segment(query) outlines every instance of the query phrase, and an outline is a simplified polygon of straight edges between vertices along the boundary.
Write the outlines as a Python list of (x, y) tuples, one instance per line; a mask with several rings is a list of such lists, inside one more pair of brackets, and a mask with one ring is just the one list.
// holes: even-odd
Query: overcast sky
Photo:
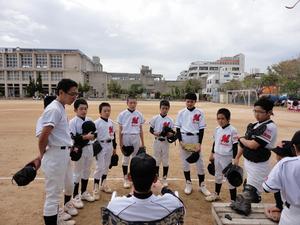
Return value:
[(300, 4), (292, 10), (285, 9), (285, 5), (292, 5), (297, 0), (153, 0), (10, 0), (0, 0), (0, 47), (66, 48), (79, 49), (90, 57), (96, 55), (100, 57), (105, 71), (114, 72), (138, 72), (141, 65), (148, 65), (153, 69), (153, 73), (161, 73), (168, 79), (175, 79), (180, 72), (188, 68), (190, 62), (200, 60), (215, 60), (222, 56), (230, 56), (240, 53), (244, 53), (246, 57), (246, 70), (248, 71), (252, 68), (260, 68), (263, 72), (266, 67), (282, 60), (298, 57), (300, 53)]

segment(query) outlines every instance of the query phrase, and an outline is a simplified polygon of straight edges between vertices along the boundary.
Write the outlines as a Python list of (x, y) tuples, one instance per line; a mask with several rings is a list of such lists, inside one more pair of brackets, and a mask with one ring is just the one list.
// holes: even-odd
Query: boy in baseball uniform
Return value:
[(190, 165), (186, 159), (193, 153), (184, 148), (184, 144), (194, 144), (197, 148), (193, 150), (199, 153), (200, 158), (195, 162), (197, 170), (199, 182), (199, 190), (206, 196), (210, 195), (210, 193), (207, 189), (204, 181), (205, 177), (204, 163), (201, 146), (204, 133), (204, 128), (206, 127), (204, 113), (202, 110), (195, 107), (197, 97), (195, 93), (188, 93), (185, 97), (186, 108), (185, 108), (178, 112), (175, 125), (176, 127), (176, 131), (180, 145), (179, 146), (183, 168), (183, 170), (186, 182), (184, 193), (188, 195), (192, 193), (192, 185), (190, 173)]
[[(217, 122), (219, 125), (215, 130), (213, 138), (214, 142), (213, 143), (212, 151), (209, 158), (210, 161), (214, 161), (215, 169), (215, 192), (211, 193), (211, 195), (207, 196), (206, 199), (208, 201), (215, 201), (220, 199), (219, 195), (222, 187), (223, 176), (222, 172), (227, 165), (230, 164), (235, 157), (237, 153), (238, 147), (238, 136), (236, 128), (231, 125), (230, 122), (231, 114), (229, 110), (225, 108), (222, 108), (217, 111)], [(231, 200), (234, 201), (236, 200), (236, 188), (228, 183), (229, 187)]]
[(142, 126), (145, 121), (143, 117), (142, 113), (136, 110), (137, 100), (135, 96), (128, 96), (127, 101), (127, 109), (121, 112), (118, 116), (117, 121), (119, 125), (119, 142), (121, 150), (125, 146), (133, 146), (134, 150), (132, 154), (128, 156), (123, 155), (122, 169), (123, 169), (124, 181), (123, 188), (130, 188), (131, 185), (128, 179), (128, 167), (131, 157), (134, 157), (138, 151), (139, 147), (144, 147), (144, 139)]
[[(70, 120), (69, 124), (71, 135), (73, 139), (79, 138), (83, 140), (89, 140), (86, 146), (82, 147), (82, 155), (79, 160), (74, 162), (74, 169), (73, 176), (74, 184), (73, 199), (73, 203), (76, 208), (83, 208), (83, 204), (82, 200), (93, 202), (94, 200), (93, 196), (87, 191), (88, 179), (89, 179), (90, 171), (93, 159), (93, 151), (92, 142), (95, 138), (94, 134), (90, 133), (83, 135), (82, 128), (82, 124), (86, 121), (93, 121), (87, 117), (88, 105), (87, 101), (81, 98), (74, 101), (74, 111), (76, 114), (76, 116)], [(81, 181), (81, 194), (79, 194), (79, 184)]]
[(294, 135), (291, 141), (295, 149), (296, 153), (296, 157), (286, 157), (278, 162), (271, 171), (266, 180), (263, 184), (263, 189), (267, 192), (276, 192), (280, 191), (282, 199), (284, 203), (284, 207), (280, 218), (279, 225), (298, 225), (300, 220), (300, 192), (299, 194), (300, 186), (300, 131), (297, 131)]
[(153, 117), (149, 123), (150, 125), (150, 133), (154, 135), (155, 139), (153, 145), (154, 157), (156, 161), (156, 168), (158, 178), (159, 176), (159, 167), (162, 162), (163, 168), (163, 176), (162, 183), (164, 187), (167, 187), (168, 185), (167, 179), (169, 166), (169, 142), (167, 141), (167, 137), (168, 133), (166, 136), (161, 136), (161, 132), (163, 131), (164, 127), (168, 127), (172, 129), (173, 129), (174, 125), (174, 123), (172, 119), (167, 115), (170, 108), (170, 102), (166, 100), (162, 100), (161, 102), (160, 100), (160, 114)]
[(104, 102), (99, 105), (99, 109), (100, 117), (95, 122), (97, 133), (97, 139), (100, 144), (102, 148), (101, 152), (97, 155), (96, 160), (96, 168), (94, 174), (94, 192), (93, 190), (94, 197), (97, 201), (99, 198), (99, 190), (108, 193), (112, 193), (111, 188), (107, 184), (107, 176), (112, 155), (116, 153), (116, 138), (115, 133), (114, 122), (110, 119), (109, 119), (111, 111), (111, 107), (109, 103)]
[(70, 225), (75, 224), (75, 221), (65, 221), (61, 218), (58, 218), (58, 212), (61, 195), (64, 189), (65, 197), (65, 210), (71, 214), (76, 215), (77, 211), (72, 204), (71, 198), (73, 190), (72, 171), (70, 160), (70, 148), (73, 142), (71, 138), (69, 126), (65, 109), (65, 105), (71, 105), (75, 100), (78, 95), (77, 84), (75, 81), (68, 79), (62, 79), (57, 86), (57, 93), (58, 97), (47, 106), (42, 115), (40, 121), (43, 129), (39, 135), (38, 147), (39, 145), (40, 156), (42, 159), (41, 167), (45, 175), (45, 192), (46, 194), (44, 208), (44, 221), (46, 225), (68, 224)]
[(246, 183), (244, 187), (244, 192), (250, 193), (252, 199), (251, 202), (253, 203), (257, 203), (261, 201), (261, 197), (260, 196), (263, 190), (262, 185), (264, 181), (267, 177), (270, 171), (270, 161), (271, 151), (275, 146), (277, 134), (277, 127), (275, 123), (270, 119), (273, 114), (273, 102), (265, 97), (263, 97), (255, 102), (253, 111), (257, 122), (253, 124), (249, 124), (247, 130), (248, 135), (239, 138), (240, 146), (238, 153), (234, 161), (234, 164), (238, 165), (240, 157), (243, 155), (244, 157), (244, 168), (247, 174), (247, 178)]

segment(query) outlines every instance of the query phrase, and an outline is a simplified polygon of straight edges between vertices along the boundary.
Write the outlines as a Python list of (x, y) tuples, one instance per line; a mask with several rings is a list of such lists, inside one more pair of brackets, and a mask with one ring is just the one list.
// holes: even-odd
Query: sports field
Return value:
[[(43, 101), (19, 100), (0, 100), (0, 200), (0, 210), (1, 214), (0, 225), (38, 225), (43, 224), (43, 219), (42, 214), (44, 199), (44, 184), (43, 179), (37, 179), (28, 186), (20, 188), (12, 184), (9, 178), (26, 163), (32, 159), (38, 154), (37, 139), (35, 136), (35, 125), (38, 118), (43, 110)], [(183, 193), (184, 185), (183, 174), (179, 155), (178, 146), (172, 144), (170, 150), (170, 169), (169, 176), (171, 179), (169, 183), (171, 189), (179, 191), (179, 195), (184, 201), (187, 211), (185, 220), (186, 224), (203, 225), (212, 224), (211, 211), (211, 204), (205, 201), (203, 195), (197, 191), (198, 181), (193, 181), (194, 192), (188, 196)], [(208, 164), (208, 157), (211, 150), (213, 129), (217, 126), (215, 118), (216, 111), (221, 107), (226, 107), (230, 109), (232, 113), (232, 117), (231, 124), (237, 128), (240, 135), (242, 136), (248, 123), (254, 121), (252, 108), (247, 106), (227, 105), (202, 102), (196, 104), (205, 111), (207, 127), (205, 130), (204, 141), (202, 148), (205, 156), (205, 163)], [(289, 112), (282, 108), (275, 108), (273, 119), (278, 126), (278, 140), (286, 139), (290, 139), (294, 132), (299, 129), (300, 119), (300, 113)], [(93, 225), (100, 224), (100, 207), (105, 206), (110, 198), (110, 194), (102, 194), (99, 201), (92, 203), (86, 203), (84, 209), (79, 210), (79, 215), (74, 218), (79, 225)], [(159, 102), (142, 101), (144, 102), (138, 102), (138, 110), (142, 112), (146, 120), (144, 128), (145, 138), (145, 142), (148, 152), (152, 155), (152, 147), (153, 137), (150, 135), (148, 122), (155, 114), (159, 113)], [(123, 189), (121, 165), (114, 167), (108, 174), (109, 184), (119, 195), (126, 194), (128, 190)], [(117, 101), (111, 101), (112, 113), (111, 118), (115, 120), (119, 112), (126, 108), (126, 102)], [(88, 116), (94, 119), (98, 118), (98, 106), (100, 102), (93, 101), (89, 103), (89, 109)], [(179, 109), (184, 108), (184, 102), (171, 102), (170, 115), (174, 120)], [(227, 185), (223, 185), (221, 196), (223, 202), (229, 201)], [(207, 175), (206, 178), (209, 190), (214, 190), (213, 176)], [(73, 107), (68, 105), (66, 108), (68, 113), (69, 119), (74, 116)], [(272, 194), (263, 195), (263, 201), (268, 202), (273, 202)], [(197, 178), (195, 169), (192, 165), (192, 178)], [(37, 176), (39, 178), (43, 178), (43, 174), (40, 169)], [(92, 192), (92, 182), (90, 182), (88, 189)], [(118, 148), (118, 153), (120, 156), (120, 151)], [(275, 161), (272, 155), (273, 163)]]

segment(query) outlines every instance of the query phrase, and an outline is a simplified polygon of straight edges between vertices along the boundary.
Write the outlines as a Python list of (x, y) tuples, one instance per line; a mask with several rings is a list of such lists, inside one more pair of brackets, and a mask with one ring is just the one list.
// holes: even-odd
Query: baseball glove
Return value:
[(41, 163), (41, 161), (40, 157), (38, 157), (36, 158), (27, 164), (26, 163), (25, 167), (20, 170), (15, 174), (13, 176), (12, 180), (19, 186), (25, 186), (27, 185), (35, 179), (37, 171), (40, 167)]
[(111, 158), (111, 163), (110, 161), (109, 169), (110, 169), (114, 166), (118, 166), (119, 156), (117, 154), (113, 154)]
[(182, 143), (182, 148), (187, 151), (189, 152), (193, 152), (197, 151), (198, 144), (194, 144), (184, 143), (183, 145)]
[(240, 166), (236, 165), (234, 165), (231, 163), (229, 163), (222, 172), (224, 176), (225, 177), (226, 177), (228, 181), (231, 185), (235, 187), (239, 187), (243, 182), (243, 170)]
[(172, 130), (173, 129), (167, 126), (164, 126), (162, 130), (162, 131), (159, 136), (163, 137), (167, 137), (169, 133), (175, 134), (175, 132), (176, 131)]
[(78, 147), (74, 145), (74, 146), (71, 147), (70, 152), (70, 156), (72, 161), (77, 161), (81, 158), (82, 154), (82, 148), (80, 147)]
[(131, 155), (134, 151), (134, 147), (132, 146), (123, 146), (121, 149), (122, 152), (124, 156), (128, 156), (127, 157)]
[(210, 175), (211, 174), (213, 176), (215, 176), (215, 167), (214, 160), (210, 161), (210, 162), (207, 167), (207, 169)]
[(247, 216), (251, 213), (251, 202), (249, 200), (245, 199), (243, 195), (242, 194), (238, 194), (235, 201), (230, 205), (232, 209), (236, 211), (239, 215), (240, 214)]
[(101, 152), (102, 148), (102, 147), (98, 141), (97, 139), (93, 144), (93, 156), (95, 157)]
[(196, 163), (198, 160), (200, 156), (199, 152), (193, 152), (190, 156), (186, 158), (186, 161), (191, 164), (194, 163)]

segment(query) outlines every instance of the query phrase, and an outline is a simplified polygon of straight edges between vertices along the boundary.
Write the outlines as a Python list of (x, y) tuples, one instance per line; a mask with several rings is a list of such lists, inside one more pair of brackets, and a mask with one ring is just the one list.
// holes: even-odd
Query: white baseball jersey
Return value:
[(274, 167), (271, 171), (267, 179), (263, 184), (264, 189), (269, 192), (276, 192), (281, 191), (281, 195), (283, 199), (284, 199), (292, 206), (300, 208), (300, 156), (295, 157), (287, 157), (279, 161)]
[(111, 200), (108, 205), (107, 208), (122, 219), (129, 221), (149, 221), (158, 220), (163, 218), (179, 207), (183, 207), (183, 205), (179, 199), (171, 194), (167, 193), (165, 195), (159, 196), (152, 195), (145, 199), (139, 199), (134, 196), (128, 197), (122, 196), (124, 197), (117, 197)]
[(122, 134), (140, 134), (140, 125), (144, 124), (145, 121), (142, 114), (138, 111), (136, 110), (132, 112), (127, 109), (120, 113), (117, 119), (117, 121), (122, 127)]
[(254, 129), (261, 125), (261, 124), (266, 123), (267, 127), (267, 128), (263, 134), (256, 137), (267, 143), (267, 146), (266, 144), (265, 148), (270, 149), (275, 148), (276, 144), (277, 132), (277, 127), (275, 123), (274, 122), (268, 123), (271, 120), (268, 120), (261, 123), (257, 123), (254, 127)]
[[(70, 130), (71, 134), (75, 136), (77, 134), (82, 134), (82, 124), (86, 121), (92, 121), (92, 119), (87, 117), (84, 119), (81, 118), (77, 116), (76, 116), (70, 120), (69, 123)], [(91, 142), (92, 141), (88, 142), (91, 143)]]
[(113, 121), (110, 119), (109, 118), (106, 122), (104, 119), (100, 118), (98, 118), (95, 122), (96, 129), (97, 131), (97, 140), (100, 141), (109, 140), (113, 140), (114, 138), (114, 136), (115, 130)]
[(169, 117), (168, 116), (164, 116), (164, 117), (159, 114), (159, 115), (154, 116), (150, 121), (149, 123), (150, 125), (154, 130), (154, 132), (158, 132), (158, 133), (162, 132), (164, 126), (165, 127), (169, 127), (173, 129), (174, 128), (174, 124), (173, 120)]
[(224, 128), (220, 127), (220, 126), (215, 129), (215, 132), (213, 137), (215, 144), (214, 151), (219, 154), (222, 155), (230, 155), (234, 154), (232, 152), (233, 143), (234, 144), (238, 142), (238, 136), (236, 128), (235, 128), (231, 125), (229, 125)]
[(64, 106), (58, 101), (54, 99), (47, 107), (44, 111), (41, 117), (41, 123), (42, 127), (48, 126), (52, 126), (53, 128), (48, 138), (48, 146), (72, 146), (73, 140), (72, 142), (67, 116)]
[(37, 120), (35, 132), (37, 134), (35, 134), (37, 138), (41, 133), (43, 128), (42, 123), (42, 117), (38, 117), (40, 118)]
[(204, 113), (203, 111), (197, 108), (191, 111), (186, 108), (178, 112), (175, 125), (176, 127), (180, 128), (182, 134), (183, 133), (192, 133), (194, 134), (199, 133), (200, 128), (201, 129), (203, 129), (206, 127)]

